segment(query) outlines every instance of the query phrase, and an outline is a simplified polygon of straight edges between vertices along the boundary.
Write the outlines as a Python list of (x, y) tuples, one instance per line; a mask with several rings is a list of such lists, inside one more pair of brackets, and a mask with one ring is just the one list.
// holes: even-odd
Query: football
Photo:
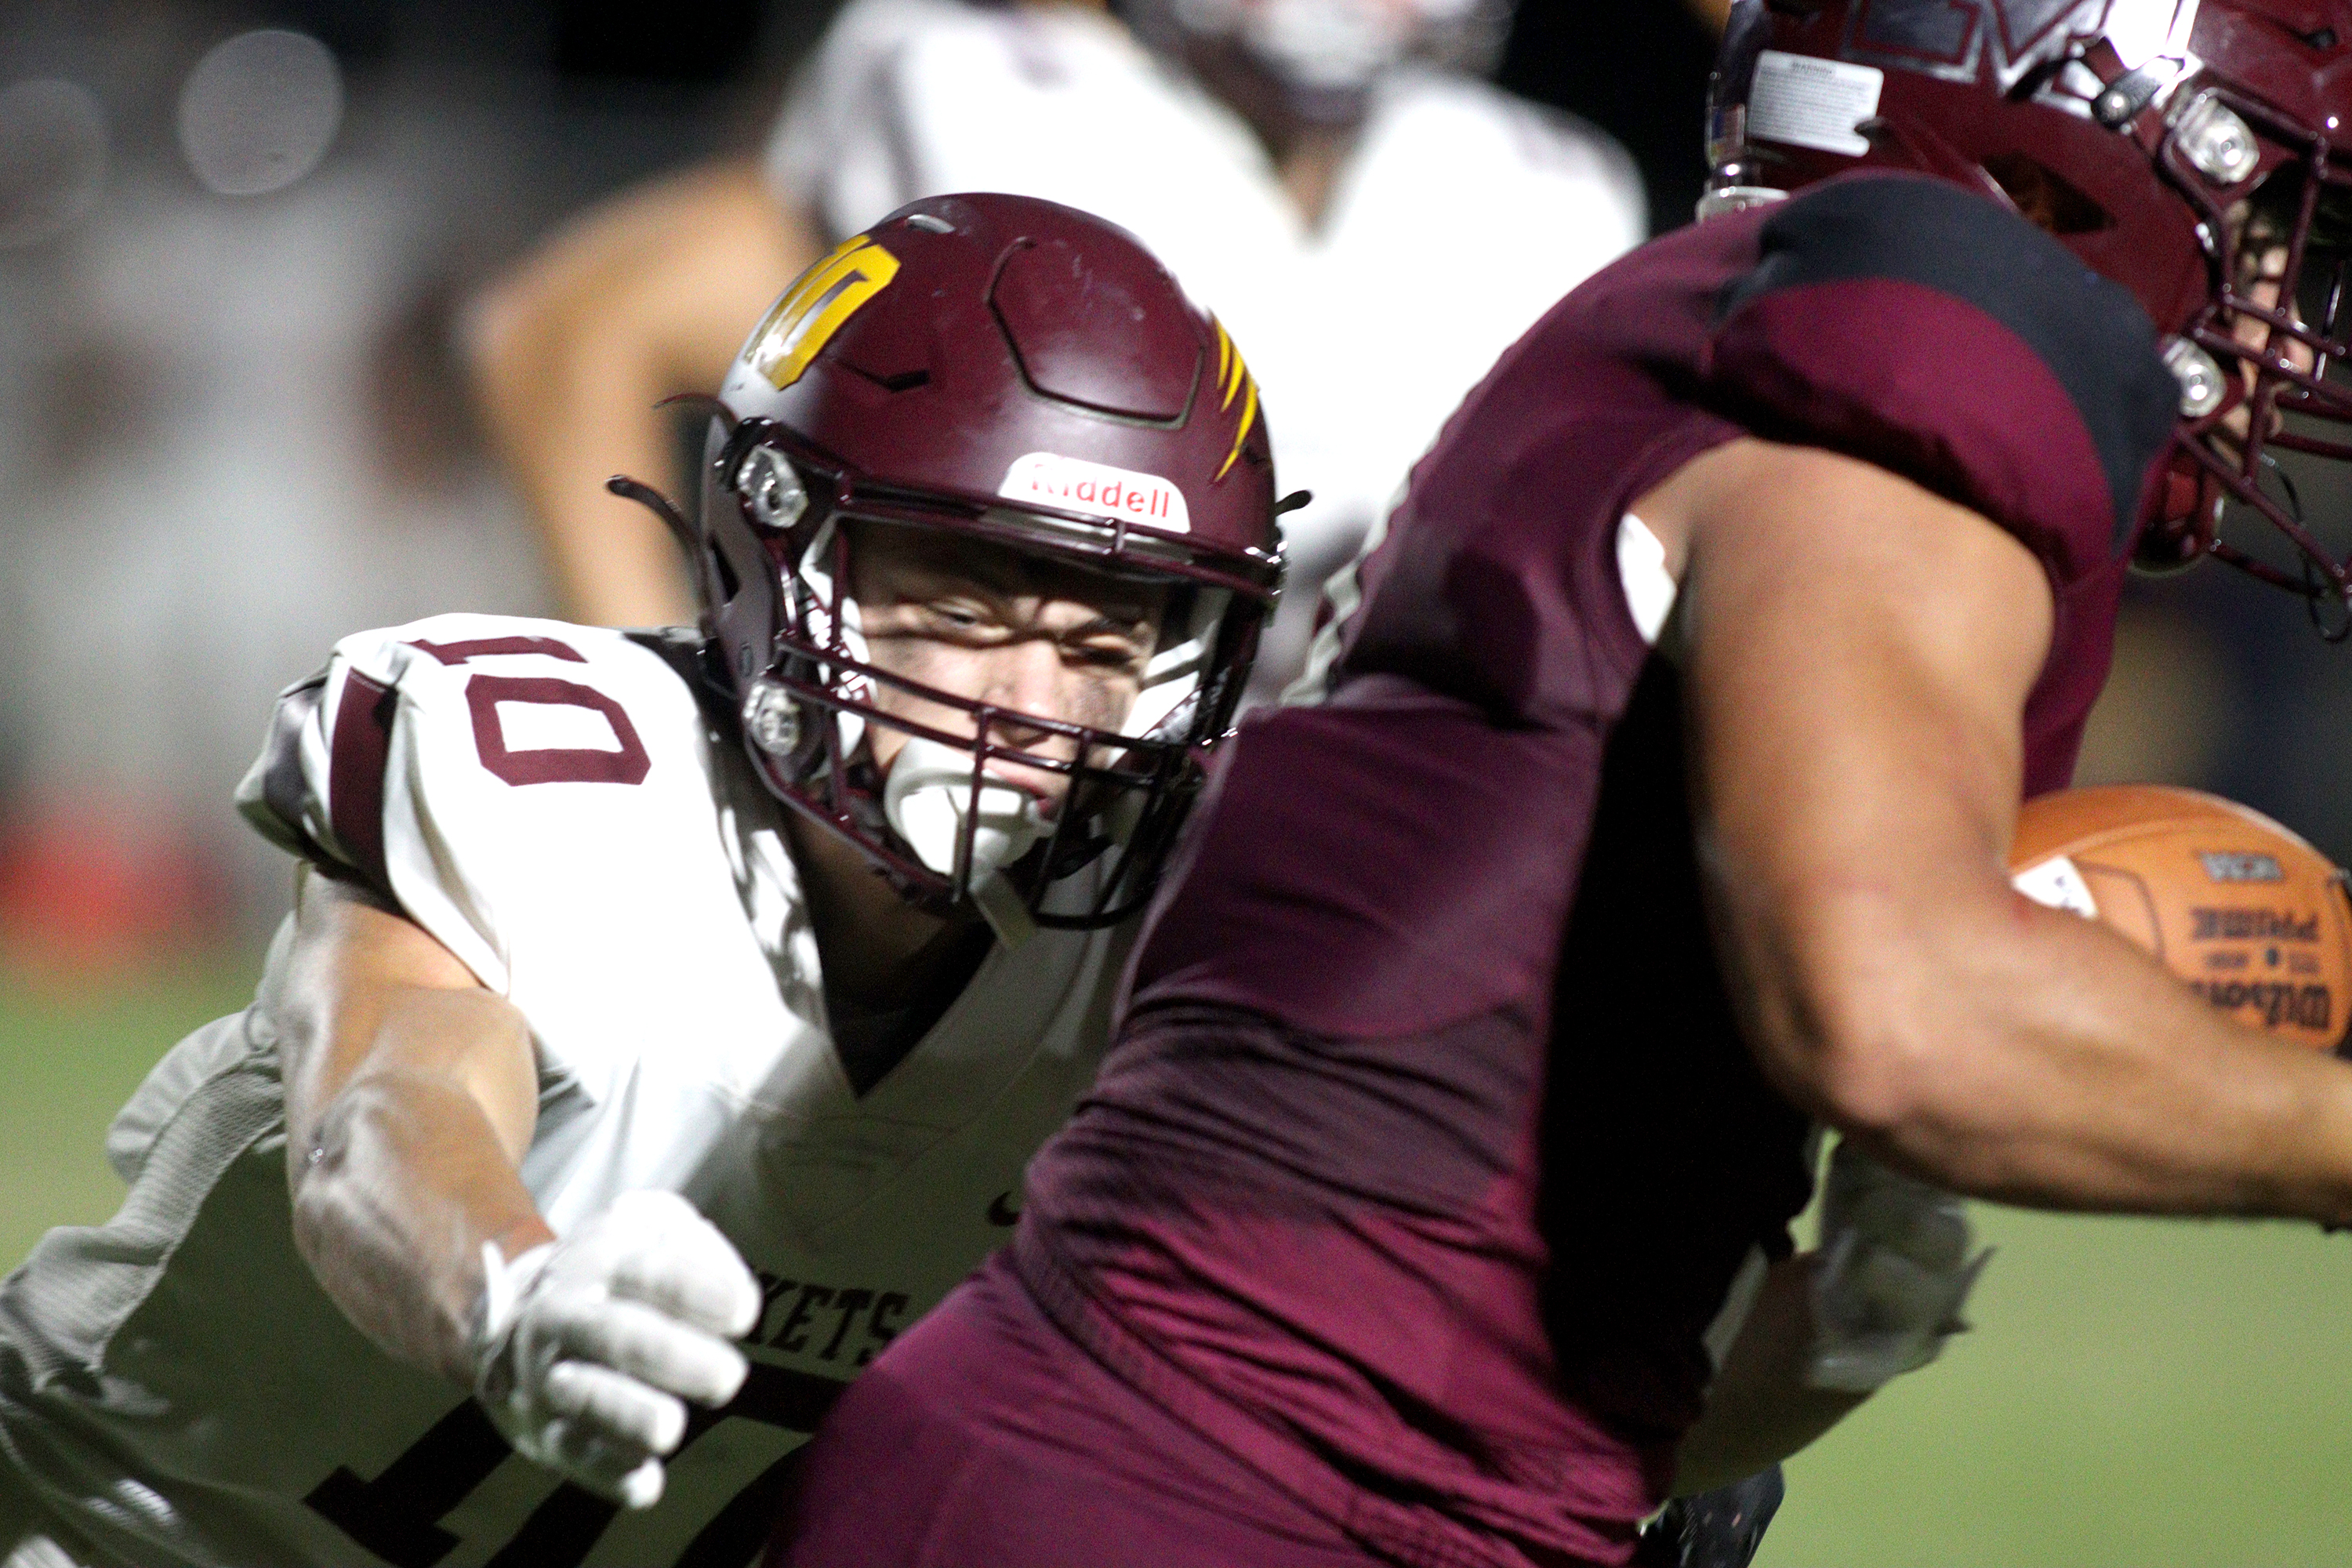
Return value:
[(2194, 790), (2158, 785), (2114, 785), (2070, 790), (2033, 799), (2021, 812), (2010, 864), (2014, 887), (2037, 901), (2100, 921), (2148, 952), (2215, 1007), (2249, 1025), (2318, 1049), (2343, 1050), (2352, 997), (2352, 902), (2347, 902), (2346, 873), (2297, 835), (2247, 807)]

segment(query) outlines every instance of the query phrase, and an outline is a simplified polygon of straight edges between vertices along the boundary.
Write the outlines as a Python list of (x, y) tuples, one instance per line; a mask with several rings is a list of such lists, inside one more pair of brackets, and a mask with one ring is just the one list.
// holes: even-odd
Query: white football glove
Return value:
[(1820, 1255), (1811, 1280), (1817, 1338), (1805, 1378), (1814, 1387), (1864, 1394), (1937, 1358), (1947, 1337), (1965, 1330), (1959, 1310), (1991, 1254), (1989, 1248), (1969, 1259), (1970, 1231), (1959, 1197), (1887, 1169), (1842, 1140), (1831, 1159), (1824, 1192)]
[(665, 1481), (661, 1458), (677, 1447), (688, 1420), (682, 1399), (717, 1407), (734, 1396), (749, 1373), (747, 1359), (730, 1341), (751, 1331), (761, 1306), (760, 1288), (731, 1244), (686, 1200), (674, 1192), (641, 1191), (625, 1194), (571, 1234), (507, 1261), (490, 1243), (484, 1246), (486, 1286), (474, 1347), (477, 1395), (518, 1452), (626, 1507), (645, 1509), (658, 1500)]

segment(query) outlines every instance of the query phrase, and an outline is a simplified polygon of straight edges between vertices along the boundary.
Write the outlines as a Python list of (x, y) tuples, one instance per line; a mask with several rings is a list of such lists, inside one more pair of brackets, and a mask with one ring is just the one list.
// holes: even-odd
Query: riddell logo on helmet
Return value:
[(1013, 461), (997, 492), (1006, 499), (1129, 521), (1173, 532), (1189, 532), (1189, 513), (1184, 496), (1175, 484), (1160, 477), (1045, 452), (1032, 452)]

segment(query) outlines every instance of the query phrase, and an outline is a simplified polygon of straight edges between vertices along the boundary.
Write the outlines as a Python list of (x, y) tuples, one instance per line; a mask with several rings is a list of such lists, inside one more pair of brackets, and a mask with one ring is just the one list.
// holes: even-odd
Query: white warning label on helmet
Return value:
[(1007, 499), (1130, 521), (1174, 532), (1189, 532), (1189, 512), (1183, 493), (1173, 482), (1158, 476), (1045, 452), (1032, 452), (1013, 461), (997, 492)]
[(2011, 876), (2013, 889), (2034, 901), (2053, 909), (2068, 910), (2088, 919), (2097, 919), (2097, 906), (2084, 879), (2070, 858), (2061, 855), (2037, 863)]
[(1877, 113), (1885, 72), (1871, 67), (1767, 49), (1759, 56), (1748, 100), (1747, 131), (1751, 138), (1782, 142), (1853, 156), (1867, 153), (1870, 144), (1854, 128)]

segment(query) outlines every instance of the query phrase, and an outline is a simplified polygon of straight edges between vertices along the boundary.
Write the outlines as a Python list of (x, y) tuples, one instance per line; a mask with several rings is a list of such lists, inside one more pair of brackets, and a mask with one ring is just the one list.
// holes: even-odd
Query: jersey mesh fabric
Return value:
[(2106, 662), (2130, 523), (2169, 426), (2173, 392), (2138, 308), (2000, 205), (1935, 181), (1877, 175), (1658, 240), (1580, 289), (1506, 355), (1423, 463), (1364, 578), (1325, 702), (1254, 717), (1225, 758), (1135, 961), (1130, 1008), (1094, 1091), (1035, 1163), (1017, 1254), (1025, 1281), (1063, 1326), (1182, 1416), (1400, 1562), (1622, 1562), (1639, 1520), (1656, 1506), (1708, 1373), (1700, 1337), (1752, 1249), (1780, 1256), (1808, 1189), (1802, 1121), (1767, 1088), (1739, 1041), (1710, 956), (1684, 801), (1679, 678), (1634, 629), (1615, 570), (1615, 530), (1632, 500), (1699, 451), (1749, 430), (1858, 455), (1975, 507), (2042, 561), (2058, 606), (2056, 642), (2024, 715), (2029, 792), (2062, 785)]

